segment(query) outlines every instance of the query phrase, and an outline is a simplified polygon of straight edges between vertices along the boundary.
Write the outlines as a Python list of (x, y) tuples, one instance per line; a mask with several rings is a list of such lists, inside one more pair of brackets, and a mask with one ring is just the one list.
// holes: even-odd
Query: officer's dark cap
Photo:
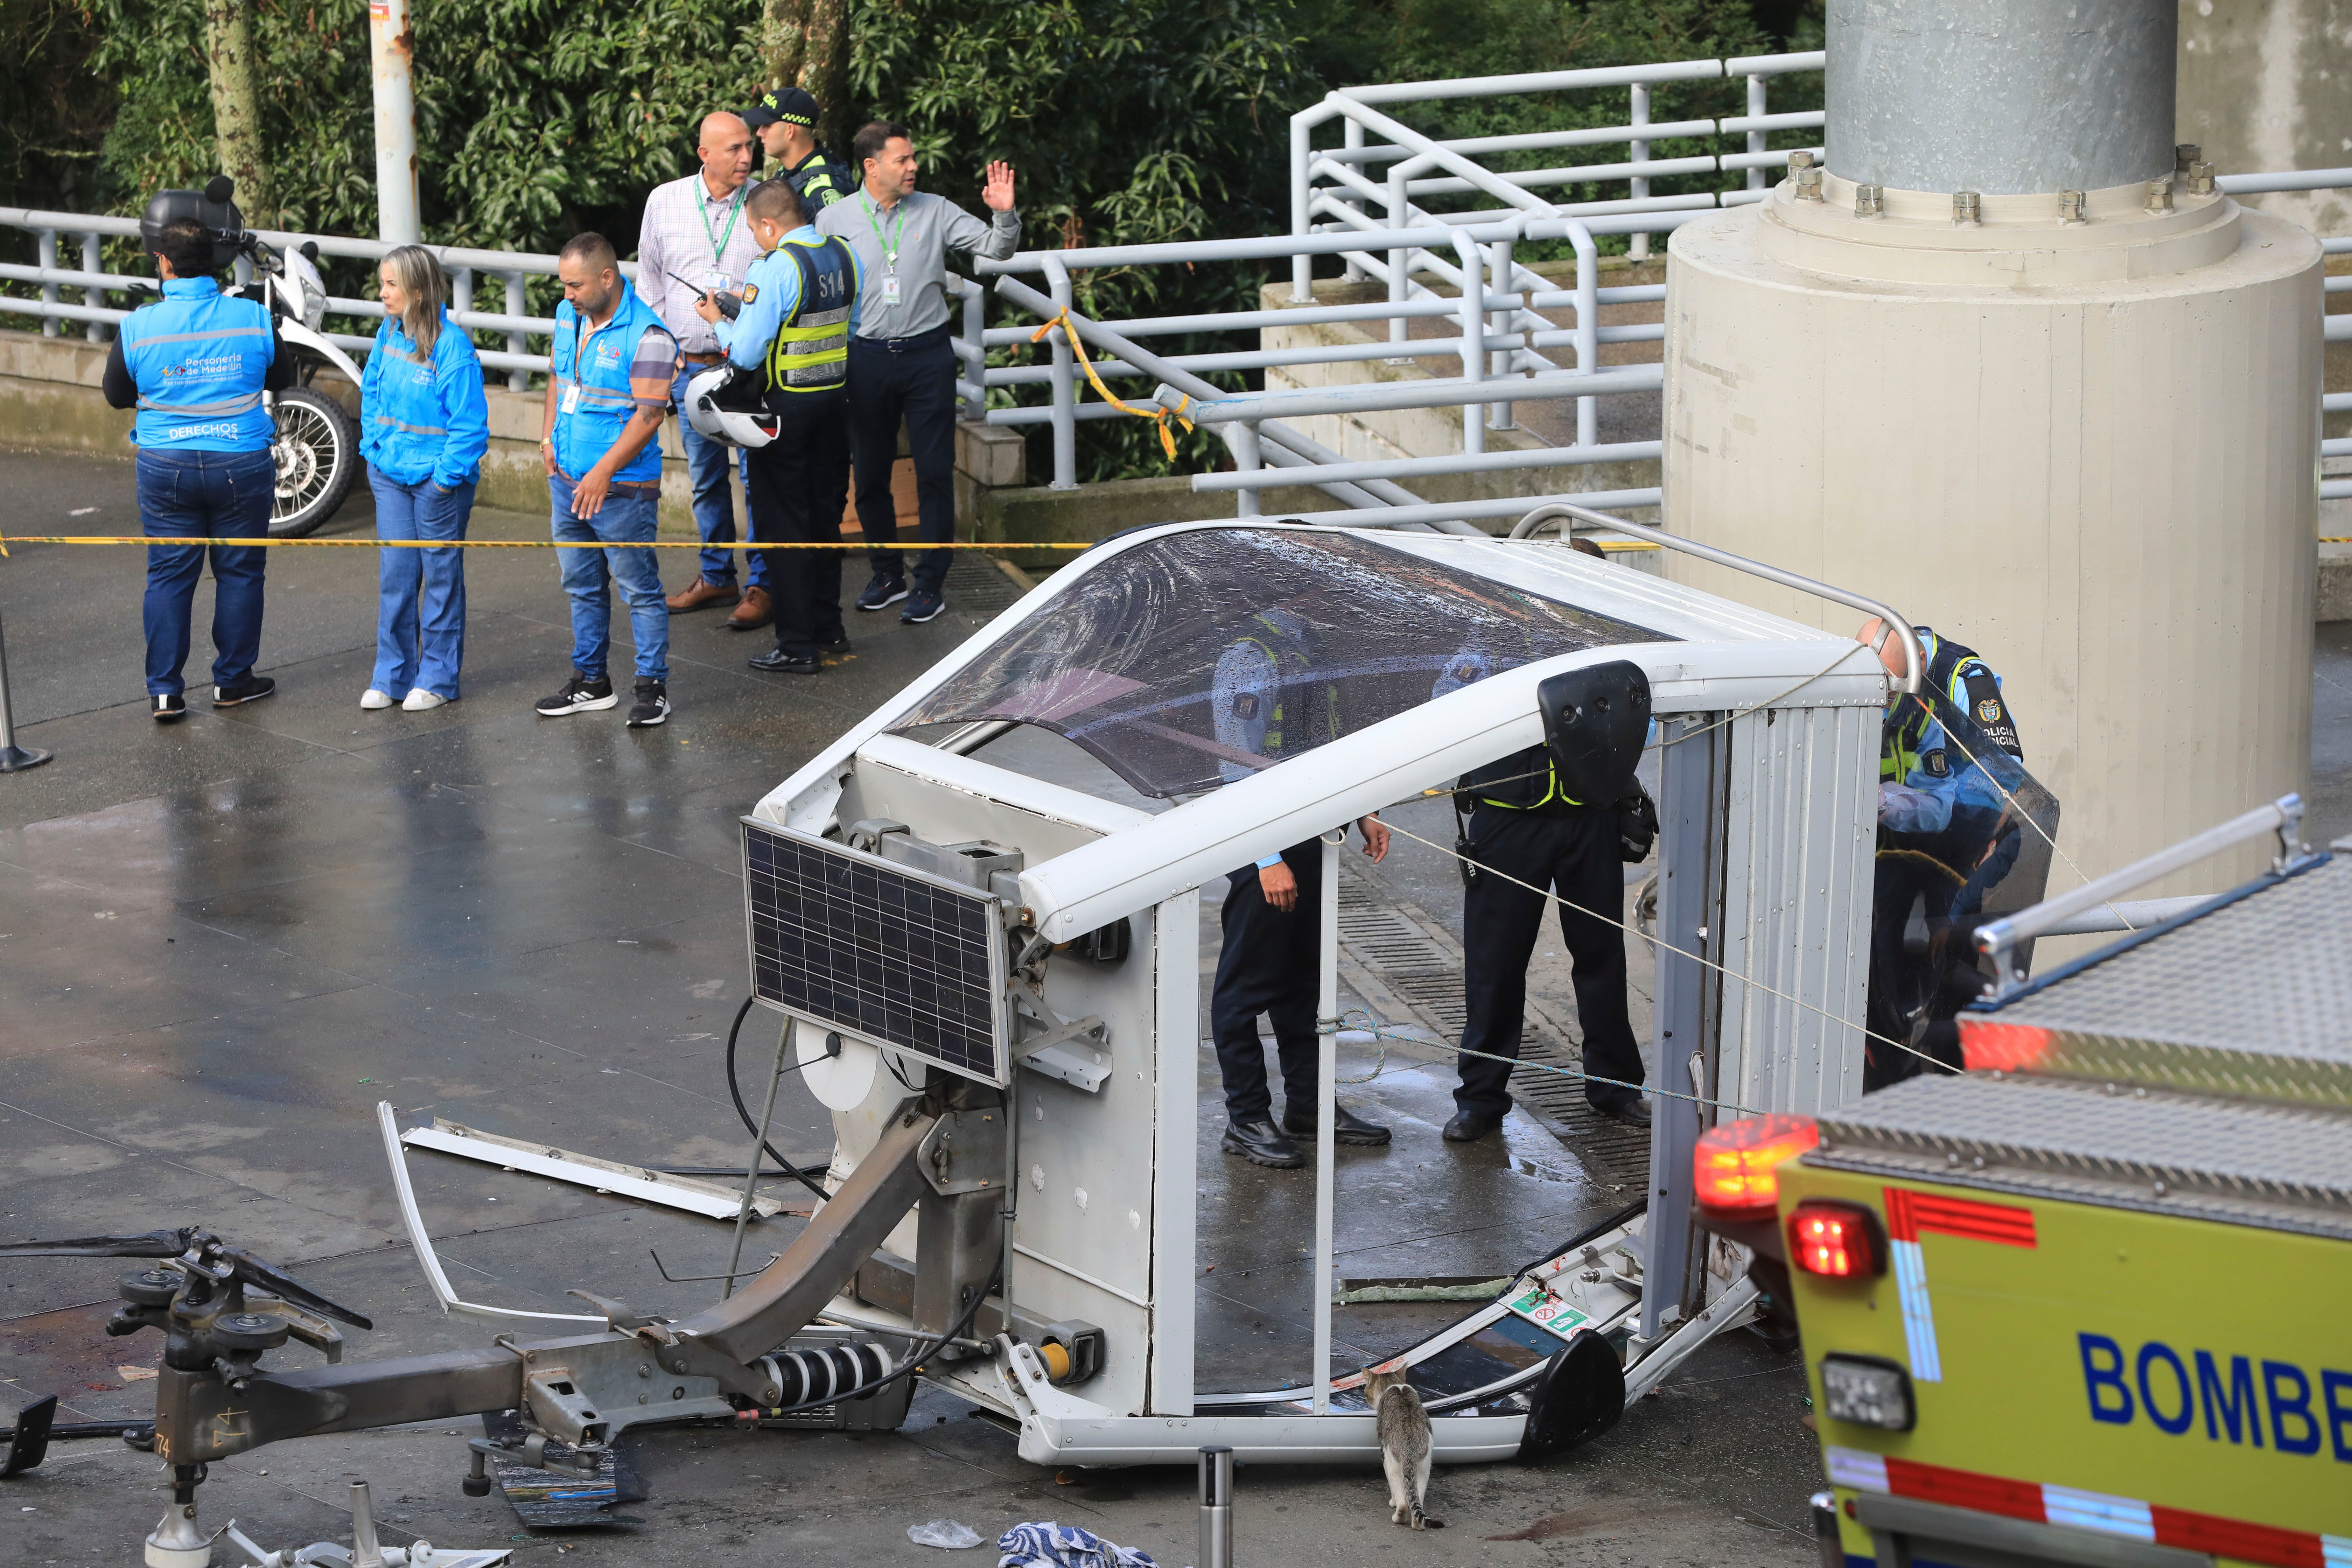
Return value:
[(812, 94), (797, 86), (767, 91), (751, 106), (741, 111), (740, 116), (747, 125), (756, 130), (768, 124), (782, 121), (814, 128), (820, 108)]

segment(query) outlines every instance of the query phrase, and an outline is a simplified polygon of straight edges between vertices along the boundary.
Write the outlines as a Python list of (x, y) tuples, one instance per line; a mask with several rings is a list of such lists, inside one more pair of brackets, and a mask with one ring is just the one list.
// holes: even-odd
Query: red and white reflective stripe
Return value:
[(2137, 1500), (2050, 1484), (2022, 1481), (1833, 1446), (1826, 1448), (1826, 1467), (1832, 1484), (1851, 1489), (1902, 1497), (2283, 1568), (2352, 1568), (2352, 1538), (2291, 1530), (2172, 1508)]
[(1889, 1187), (1884, 1190), (1892, 1268), (1895, 1279), (1912, 1376), (1918, 1383), (1942, 1382), (1939, 1349), (1919, 1237), (1927, 1232), (2032, 1249), (2037, 1244), (2033, 1213), (2026, 1208)]

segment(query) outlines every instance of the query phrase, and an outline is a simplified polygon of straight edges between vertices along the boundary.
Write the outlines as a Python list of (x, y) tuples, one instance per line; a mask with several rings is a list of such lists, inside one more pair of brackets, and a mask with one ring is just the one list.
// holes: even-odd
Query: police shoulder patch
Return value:
[(743, 303), (750, 304), (756, 300), (759, 291), (758, 286), (753, 284), (747, 284), (742, 296)]
[(2001, 715), (2001, 705), (1997, 698), (1987, 698), (1978, 701), (1975, 709), (1976, 716), (1980, 722), (1989, 724), (1998, 721)]
[(1923, 771), (1932, 777), (1942, 778), (1949, 776), (1950, 769), (1948, 753), (1940, 748), (1925, 752), (1921, 760)]

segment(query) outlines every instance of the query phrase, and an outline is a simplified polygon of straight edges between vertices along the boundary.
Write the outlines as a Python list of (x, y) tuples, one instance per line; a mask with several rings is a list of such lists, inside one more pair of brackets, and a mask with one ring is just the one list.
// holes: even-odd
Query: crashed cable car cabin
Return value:
[[(739, 1318), (790, 1302), (761, 1350), (822, 1309), (928, 1338), (971, 1325), (925, 1375), (1020, 1424), (1022, 1456), (1035, 1462), (1186, 1462), (1211, 1442), (1247, 1457), (1374, 1462), (1379, 1448), (1358, 1375), (1331, 1379), (1326, 1356), (1282, 1389), (1204, 1394), (1196, 1352), (1196, 1145), (1202, 884), (1538, 743), (1563, 689), (1645, 700), (1662, 724), (1659, 935), (1676, 949), (1659, 957), (1655, 1084), (1760, 1110), (1815, 1111), (1861, 1093), (1885, 670), (1860, 645), (1549, 542), (1278, 524), (1204, 523), (1143, 530), (1083, 554), (760, 802), (742, 825), (752, 976), (759, 1000), (789, 1016), (806, 1083), (835, 1112), (836, 1194), (803, 1238), (721, 1310)], [(1493, 1460), (1561, 1447), (1598, 1431), (1710, 1334), (1748, 1321), (1756, 1292), (1736, 1266), (1693, 1246), (1688, 1185), (1699, 1108), (1664, 1098), (1655, 1106), (1649, 1199), (1593, 1235), (1526, 1237), (1535, 1264), (1498, 1299), (1399, 1357), (1432, 1406), (1441, 1461)], [(1167, 810), (1148, 811), (991, 763), (987, 745), (1024, 723), (1064, 736)], [(1318, 1349), (1328, 1345), (1328, 1219), (1318, 1236)], [(1324, 1036), (1335, 1029), (1332, 917), (1325, 917)]]
[[(1691, 1160), (1706, 1111), (1826, 1111), (1861, 1092), (1874, 878), (1890, 852), (1878, 844), (1878, 751), (1889, 677), (1870, 648), (1549, 542), (1285, 524), (1215, 523), (1142, 530), (1084, 553), (759, 803), (742, 825), (751, 975), (836, 1131), (827, 1200), (782, 1255), (724, 1300), (675, 1322), (578, 1290), (597, 1310), (541, 1337), (398, 1360), (343, 1363), (331, 1322), (366, 1322), (205, 1229), (9, 1246), (11, 1254), (176, 1258), (126, 1280), (114, 1331), (163, 1330), (153, 1447), (173, 1469), (173, 1506), (146, 1545), (156, 1568), (200, 1568), (211, 1547), (195, 1521), (205, 1462), (300, 1436), (515, 1410), (521, 1432), (475, 1439), (470, 1491), (487, 1492), (491, 1457), (580, 1475), (630, 1425), (748, 1412), (845, 1411), (910, 1368), (1017, 1425), (1026, 1459), (1099, 1465), (1189, 1461), (1212, 1443), (1246, 1458), (1374, 1463), (1379, 1442), (1358, 1374), (1331, 1376), (1332, 1144), (1318, 1142), (1315, 1364), (1278, 1389), (1204, 1392), (1194, 1344), (1201, 885), (1540, 742), (1563, 770), (1627, 789), (1653, 714), (1661, 749), (1654, 1118), (1645, 1195), (1585, 1235), (1525, 1237), (1529, 1264), (1493, 1300), (1395, 1357), (1430, 1405), (1440, 1461), (1549, 1453), (1595, 1434), (1711, 1335), (1750, 1320), (1759, 1299), (1737, 1248), (1694, 1243)], [(1065, 736), (1124, 781), (1114, 800), (992, 763), (986, 746), (1021, 724)], [(1325, 840), (1320, 1075), (1324, 1125), (1335, 1082), (1337, 849)], [(1885, 605), (1629, 524), (1627, 531), (1888, 618), (1919, 671), (1917, 637)], [(543, 1317), (457, 1301), (422, 1235), (387, 1107), (380, 1110), (412, 1237), (445, 1309), (499, 1319)], [(2038, 897), (2038, 874), (1962, 893), (1995, 916)], [(289, 1334), (330, 1351), (323, 1367), (261, 1366)], [(47, 1429), (17, 1433), (10, 1467), (36, 1464)]]

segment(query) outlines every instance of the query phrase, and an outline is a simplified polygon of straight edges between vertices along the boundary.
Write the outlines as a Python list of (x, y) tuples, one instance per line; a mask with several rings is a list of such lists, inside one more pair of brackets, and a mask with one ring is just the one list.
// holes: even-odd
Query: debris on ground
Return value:
[(916, 1544), (955, 1550), (968, 1549), (981, 1545), (982, 1537), (961, 1522), (947, 1519), (936, 1519), (926, 1523), (910, 1527), (908, 1531), (908, 1539)]
[(1086, 1529), (1046, 1521), (1018, 1524), (1005, 1531), (996, 1542), (1003, 1554), (997, 1568), (1158, 1568), (1154, 1560), (1146, 1553), (1099, 1539)]

